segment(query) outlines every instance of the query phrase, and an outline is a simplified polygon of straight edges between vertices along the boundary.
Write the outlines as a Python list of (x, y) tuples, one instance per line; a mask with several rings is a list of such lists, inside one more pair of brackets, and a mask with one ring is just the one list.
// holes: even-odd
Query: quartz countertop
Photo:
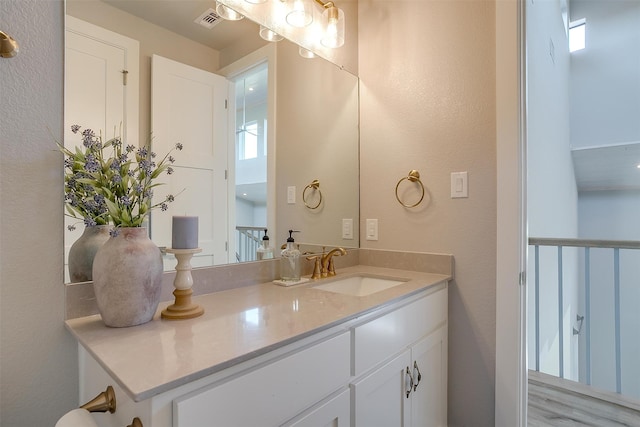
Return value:
[[(290, 287), (279, 286), (269, 282), (194, 297), (193, 302), (202, 306), (205, 312), (201, 317), (184, 320), (166, 320), (160, 318), (160, 312), (174, 301), (161, 303), (153, 320), (145, 324), (128, 328), (106, 328), (99, 315), (68, 320), (65, 325), (80, 343), (135, 401), (140, 401), (243, 362), (388, 305), (415, 294), (429, 287), (451, 279), (449, 275), (364, 266), (342, 268), (334, 278), (318, 280)], [(367, 296), (357, 297), (317, 289), (313, 286), (354, 274), (369, 274), (408, 279), (405, 283)]]

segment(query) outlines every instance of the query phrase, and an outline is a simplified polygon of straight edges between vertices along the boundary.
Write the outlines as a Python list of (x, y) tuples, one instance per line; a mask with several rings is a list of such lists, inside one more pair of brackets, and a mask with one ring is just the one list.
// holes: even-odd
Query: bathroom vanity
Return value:
[(98, 414), (94, 417), (100, 426), (127, 426), (133, 417), (139, 417), (145, 427), (254, 426), (446, 426), (447, 397), (447, 284), (452, 276), (365, 266), (342, 268), (335, 279), (358, 277), (399, 279), (393, 286), (367, 294), (344, 287), (343, 292), (319, 288), (333, 279), (324, 279), (291, 288), (266, 283), (198, 296), (194, 300), (206, 310), (204, 316), (188, 320), (170, 321), (157, 318), (145, 325), (121, 329), (105, 328), (98, 315), (68, 320), (67, 327), (79, 341), (80, 402), (89, 400), (111, 384), (116, 391), (117, 409), (114, 414)]

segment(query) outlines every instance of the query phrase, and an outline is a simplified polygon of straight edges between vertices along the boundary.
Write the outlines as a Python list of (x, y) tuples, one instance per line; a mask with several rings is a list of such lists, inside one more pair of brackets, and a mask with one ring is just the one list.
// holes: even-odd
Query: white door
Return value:
[[(175, 201), (170, 204), (167, 212), (153, 211), (150, 221), (151, 237), (155, 244), (161, 247), (171, 247), (171, 223), (173, 215), (199, 216), (199, 245), (203, 250), (192, 259), (192, 266), (228, 264), (227, 239), (228, 221), (226, 176), (227, 172), (227, 100), (231, 84), (223, 77), (155, 55), (152, 59), (151, 127), (152, 131), (152, 150), (159, 156), (163, 156), (178, 143), (184, 144), (183, 150), (174, 152), (175, 161), (173, 174), (161, 177), (167, 185), (155, 187), (154, 204), (160, 202), (169, 194), (175, 195)], [(165, 264), (165, 269), (175, 269), (175, 260)]]
[(354, 404), (355, 426), (364, 427), (369, 427), (410, 426), (409, 418), (411, 413), (411, 396), (407, 397), (405, 390), (408, 386), (406, 370), (410, 362), (410, 350), (406, 350), (402, 354), (358, 382), (353, 384), (355, 397)]
[(412, 348), (412, 362), (414, 382), (414, 390), (411, 395), (413, 400), (411, 408), (411, 425), (425, 427), (446, 427), (447, 423), (447, 327), (442, 327), (417, 343)]
[[(81, 137), (71, 133), (70, 126), (78, 123), (83, 129), (92, 128), (97, 135), (101, 130), (106, 140), (114, 136), (114, 128), (129, 143), (137, 145), (138, 139), (138, 117), (139, 45), (137, 41), (75, 18), (66, 15), (65, 44), (65, 78), (64, 145), (69, 149), (81, 144)], [(68, 249), (81, 234), (84, 228), (81, 224), (71, 233), (66, 227), (79, 221), (65, 216), (65, 266), (67, 263)], [(65, 267), (65, 279), (68, 279), (68, 271)]]

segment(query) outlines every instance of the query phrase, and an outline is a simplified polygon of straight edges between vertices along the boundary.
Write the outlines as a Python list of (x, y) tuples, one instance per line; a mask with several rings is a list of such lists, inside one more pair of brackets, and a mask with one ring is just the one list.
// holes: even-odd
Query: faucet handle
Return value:
[(311, 279), (318, 279), (322, 277), (321, 272), (321, 256), (319, 255), (313, 255), (315, 256), (310, 256), (305, 258), (310, 261), (313, 260), (314, 262), (314, 267), (313, 272), (311, 276)]

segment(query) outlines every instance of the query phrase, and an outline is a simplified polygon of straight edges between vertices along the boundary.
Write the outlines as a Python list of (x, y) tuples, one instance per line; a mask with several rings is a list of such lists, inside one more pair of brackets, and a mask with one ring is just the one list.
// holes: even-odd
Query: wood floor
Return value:
[(554, 377), (534, 371), (529, 371), (528, 412), (528, 427), (537, 427), (591, 426), (596, 427), (640, 427), (640, 403), (633, 401), (615, 393), (599, 391), (578, 383)]

